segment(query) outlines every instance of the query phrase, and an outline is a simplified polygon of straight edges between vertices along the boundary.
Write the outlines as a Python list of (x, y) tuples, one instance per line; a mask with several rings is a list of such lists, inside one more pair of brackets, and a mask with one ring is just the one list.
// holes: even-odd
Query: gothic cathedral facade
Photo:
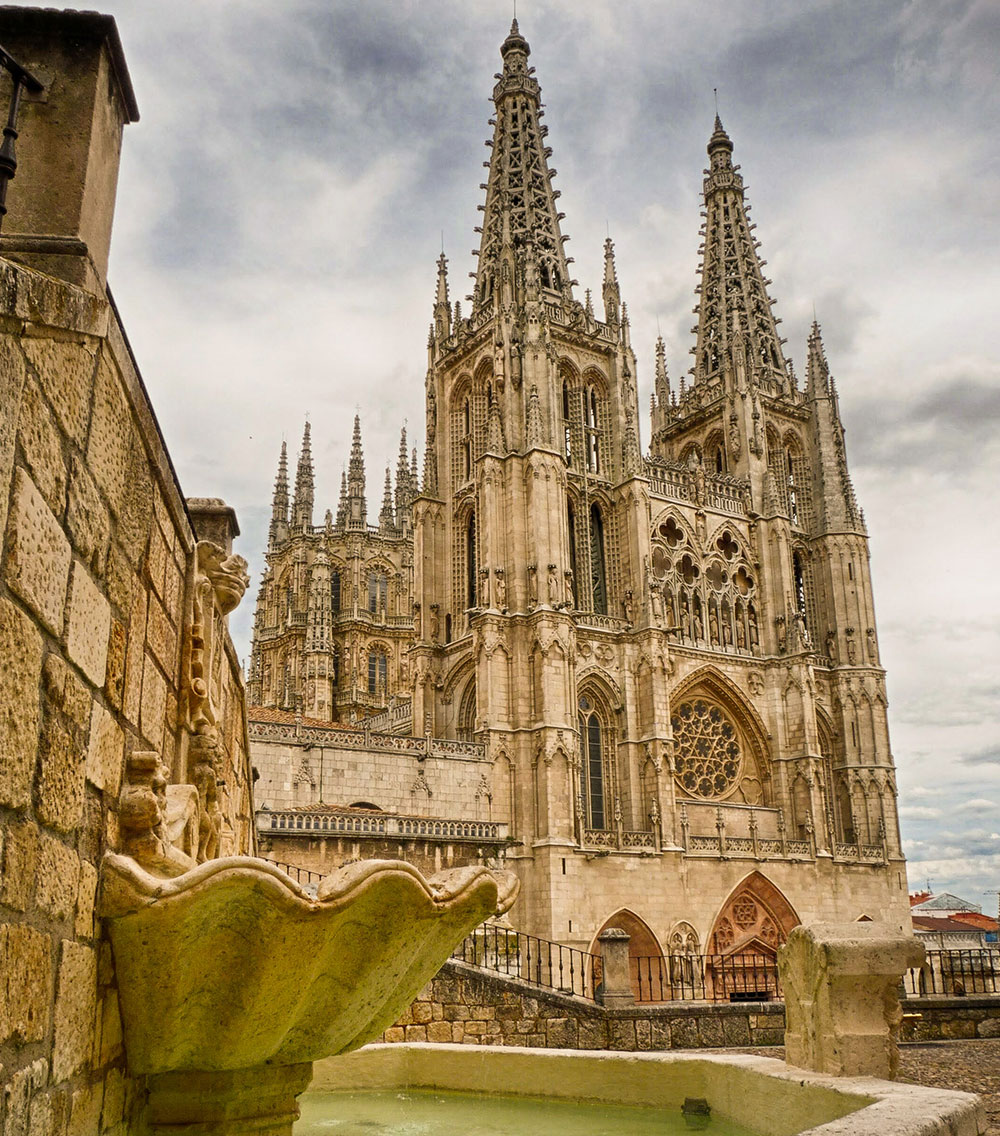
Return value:
[(314, 527), (308, 436), (290, 513), (284, 464), (276, 488), (268, 567), (260, 595), (249, 685), (251, 701), (333, 722), (357, 714), (406, 707), (404, 728), (413, 734), (478, 744), (489, 760), (490, 814), (509, 826), (507, 861), (522, 878), (522, 897), (512, 916), (522, 930), (590, 949), (604, 925), (622, 925), (646, 950), (770, 951), (798, 920), (880, 918), (903, 925), (908, 911), (865, 529), (848, 473), (836, 388), (815, 323), (809, 336), (804, 386), (784, 353), (731, 140), (717, 117), (709, 145), (695, 351), (690, 382), (670, 383), (662, 339), (656, 345), (650, 452), (640, 452), (636, 362), (610, 240), (605, 243), (602, 318), (574, 297), (534, 69), (516, 21), (503, 45), (474, 291), (467, 316), (449, 297), (446, 259), (440, 258), (426, 375), (426, 441), (421, 485), (403, 440), (394, 496), (388, 479), (378, 527), (366, 524), (359, 433), (336, 519)]

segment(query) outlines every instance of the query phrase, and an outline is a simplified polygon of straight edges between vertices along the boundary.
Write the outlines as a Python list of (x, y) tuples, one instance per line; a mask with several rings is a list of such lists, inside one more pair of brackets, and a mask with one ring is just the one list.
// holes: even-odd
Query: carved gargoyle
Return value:
[(198, 796), (198, 838), (196, 858), (199, 863), (215, 858), (218, 854), (222, 815), (218, 797), (218, 777), (221, 748), (213, 730), (192, 735), (188, 753), (189, 771)]
[(123, 851), (148, 870), (158, 875), (177, 876), (195, 866), (193, 822), (197, 814), (197, 793), (193, 785), (167, 785), (168, 772), (156, 752), (133, 752), (127, 763), (125, 783), (120, 797), (119, 814)]

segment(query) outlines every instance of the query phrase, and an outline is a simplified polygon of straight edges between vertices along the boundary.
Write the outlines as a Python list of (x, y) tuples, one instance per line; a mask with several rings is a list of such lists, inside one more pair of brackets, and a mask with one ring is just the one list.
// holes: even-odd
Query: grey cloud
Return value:
[(964, 764), (969, 765), (995, 765), (1000, 766), (1000, 745), (993, 744), (963, 756), (961, 759)]

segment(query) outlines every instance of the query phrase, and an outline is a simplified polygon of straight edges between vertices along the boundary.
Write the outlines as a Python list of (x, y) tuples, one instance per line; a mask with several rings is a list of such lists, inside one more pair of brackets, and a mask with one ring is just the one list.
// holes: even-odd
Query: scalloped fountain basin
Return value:
[(313, 1060), (354, 1050), (390, 1025), (447, 958), (456, 943), (488, 915), (507, 910), (518, 893), (516, 877), (478, 867), (455, 869), (426, 879), (412, 865), (397, 861), (363, 861), (326, 876), (313, 897), (272, 864), (246, 857), (212, 860), (171, 879), (152, 874), (132, 858), (108, 853), (103, 862), (101, 914), (107, 919), (118, 981), (123, 1030), (130, 1072), (148, 1075), (150, 1121), (154, 1132), (217, 1134), (253, 1132), (260, 1136), (287, 1136), (298, 1113), (294, 1098), (307, 1085)]
[[(424, 1044), (371, 1045), (335, 1060), (316, 1062), (312, 1086), (302, 1099), (306, 1123), (295, 1126), (294, 1136), (338, 1135), (337, 1094), (363, 1090), (432, 1091), (462, 1093), (490, 1091), (510, 1097), (583, 1102), (580, 1106), (639, 1106), (664, 1122), (679, 1118), (685, 1098), (707, 1099), (715, 1119), (745, 1126), (735, 1130), (763, 1136), (975, 1136), (986, 1131), (984, 1115), (975, 1096), (868, 1078), (833, 1077), (797, 1069), (775, 1059), (732, 1054), (590, 1052)], [(338, 1126), (341, 1133), (367, 1132), (374, 1136), (393, 1136), (398, 1132), (438, 1132), (437, 1128), (396, 1127), (373, 1118), (362, 1127)], [(328, 1113), (325, 1123), (315, 1127), (317, 1107)], [(588, 1133), (585, 1110), (578, 1131)], [(542, 1124), (525, 1132), (550, 1131)], [(499, 1126), (495, 1131), (521, 1132)]]

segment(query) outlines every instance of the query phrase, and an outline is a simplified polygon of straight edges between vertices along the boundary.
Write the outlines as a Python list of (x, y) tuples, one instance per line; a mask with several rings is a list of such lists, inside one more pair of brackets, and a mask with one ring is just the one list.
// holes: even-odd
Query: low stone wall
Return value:
[[(456, 960), (450, 960), (420, 994), (408, 1010), (381, 1038), (386, 1042), (433, 1042), (551, 1048), (602, 1049), (629, 1051), (783, 1045), (785, 1023), (782, 1002), (745, 1004), (685, 1002), (608, 1009), (582, 998), (546, 991), (516, 978), (484, 972)], [(1000, 1038), (1000, 997), (927, 997), (903, 1000), (902, 1042), (971, 1038)]]
[(903, 1000), (902, 1040), (910, 1042), (981, 1038), (1000, 1038), (1000, 996), (944, 997), (929, 996)]
[(781, 1045), (784, 1037), (784, 1006), (780, 1003), (729, 1004), (681, 1003), (608, 1010), (585, 999), (543, 990), (515, 978), (486, 973), (452, 959), (447, 963), (395, 1025), (384, 1032), (385, 1042), (419, 1041), (573, 1049), (650, 1050)]

